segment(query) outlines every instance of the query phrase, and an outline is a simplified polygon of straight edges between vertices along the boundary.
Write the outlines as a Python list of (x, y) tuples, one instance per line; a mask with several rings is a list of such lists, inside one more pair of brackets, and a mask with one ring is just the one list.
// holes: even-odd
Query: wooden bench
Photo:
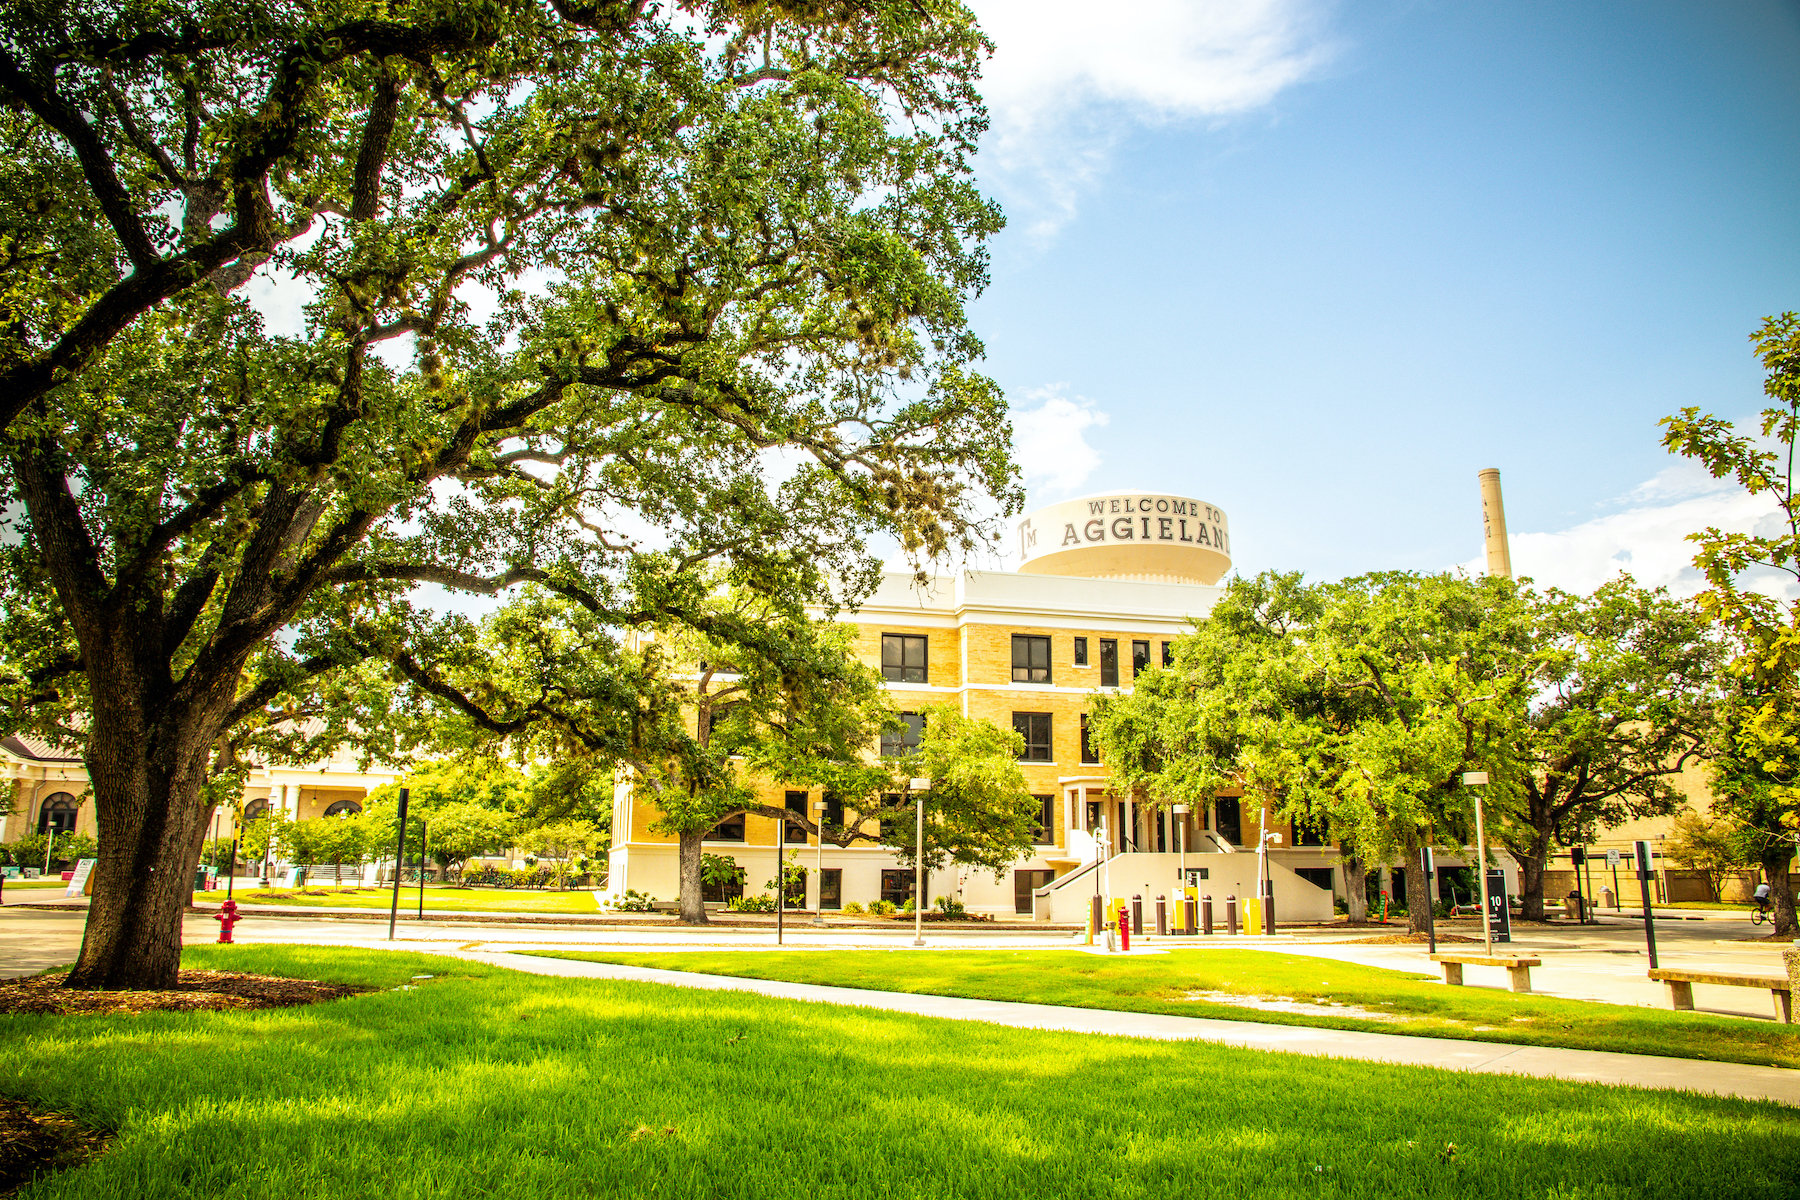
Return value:
[(1541, 965), (1541, 958), (1522, 956), (1490, 956), (1474, 954), (1440, 954), (1431, 955), (1432, 960), (1443, 967), (1445, 983), (1451, 986), (1463, 985), (1463, 966), (1468, 965), (1502, 967), (1508, 970), (1511, 989), (1516, 992), (1531, 992), (1529, 968)]
[(1649, 979), (1666, 983), (1672, 1007), (1676, 1010), (1692, 1011), (1694, 1007), (1692, 987), (1695, 983), (1768, 989), (1772, 994), (1777, 1020), (1787, 1024), (1793, 1024), (1791, 982), (1785, 976), (1729, 973), (1663, 968), (1649, 970)]

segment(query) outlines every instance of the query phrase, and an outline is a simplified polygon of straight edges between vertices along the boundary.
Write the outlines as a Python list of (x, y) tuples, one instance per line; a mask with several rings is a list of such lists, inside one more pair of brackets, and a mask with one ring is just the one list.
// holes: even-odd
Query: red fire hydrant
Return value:
[(233, 928), (240, 919), (237, 915), (237, 906), (234, 900), (228, 898), (222, 903), (220, 912), (213, 918), (220, 923), (220, 930), (217, 942), (227, 944), (234, 944), (233, 933)]
[(1121, 950), (1128, 952), (1130, 947), (1130, 921), (1128, 912), (1121, 907), (1118, 917), (1118, 921)]

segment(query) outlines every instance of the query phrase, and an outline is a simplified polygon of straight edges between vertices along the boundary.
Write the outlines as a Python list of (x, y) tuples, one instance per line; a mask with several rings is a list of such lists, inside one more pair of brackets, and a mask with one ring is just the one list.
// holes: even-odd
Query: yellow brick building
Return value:
[[(1146, 812), (1116, 793), (1085, 736), (1085, 718), (1095, 695), (1131, 689), (1134, 674), (1166, 661), (1172, 642), (1211, 608), (1230, 562), (1228, 523), (1216, 507), (1178, 495), (1126, 492), (1085, 498), (1038, 511), (1021, 521), (1018, 571), (966, 571), (919, 588), (910, 574), (890, 573), (848, 621), (855, 624), (858, 657), (882, 671), (896, 708), (906, 714), (945, 704), (1021, 733), (1027, 743), (1021, 766), (1042, 811), (1038, 848), (997, 879), (984, 871), (944, 870), (927, 882), (927, 896), (957, 895), (971, 912), (1011, 918), (1079, 920), (1097, 884), (1113, 895), (1170, 893), (1186, 875), (1219, 895), (1255, 895), (1259, 813), (1239, 811), (1237, 798), (1224, 795), (1204, 812), (1176, 814), (1156, 805)], [(809, 909), (909, 898), (913, 879), (886, 847), (862, 842), (847, 848), (824, 845), (791, 824), (787, 846), (800, 851)], [(669, 902), (679, 894), (675, 839), (651, 830), (657, 811), (622, 779), (616, 792), (608, 891), (636, 890)], [(1291, 919), (1330, 917), (1332, 905), (1330, 857), (1323, 846), (1295, 846), (1294, 830), (1274, 825), (1268, 868), (1279, 908)], [(723, 824), (706, 843), (706, 852), (733, 858), (747, 873), (747, 892), (771, 892), (776, 870), (776, 820), (749, 816)], [(816, 816), (821, 794), (775, 783), (764, 801)]]

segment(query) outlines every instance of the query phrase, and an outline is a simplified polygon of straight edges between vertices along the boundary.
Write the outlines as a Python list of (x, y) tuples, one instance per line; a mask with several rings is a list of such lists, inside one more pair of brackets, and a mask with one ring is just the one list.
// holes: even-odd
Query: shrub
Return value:
[(727, 907), (730, 911), (763, 913), (776, 911), (775, 899), (766, 893), (752, 896), (739, 896), (727, 901)]
[(654, 898), (648, 894), (642, 893), (634, 889), (627, 889), (623, 896), (612, 902), (612, 906), (616, 911), (625, 912), (648, 912), (654, 910)]
[(890, 901), (884, 900), (875, 900), (868, 905), (868, 912), (873, 915), (884, 916), (892, 916), (898, 911), (896, 905)]
[(935, 902), (937, 909), (948, 919), (962, 919), (967, 916), (966, 907), (958, 900), (949, 896), (939, 896)]
[(860, 902), (850, 901), (842, 905), (841, 912), (844, 915), (862, 915), (865, 911), (864, 907)]

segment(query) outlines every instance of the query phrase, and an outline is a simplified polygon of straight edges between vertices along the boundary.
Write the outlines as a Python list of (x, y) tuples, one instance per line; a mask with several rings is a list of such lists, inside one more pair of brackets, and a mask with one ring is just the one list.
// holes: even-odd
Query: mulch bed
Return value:
[(112, 1015), (159, 1011), (199, 1011), (264, 1009), (303, 1005), (338, 999), (376, 989), (359, 985), (325, 983), (236, 972), (181, 970), (175, 988), (165, 991), (92, 991), (64, 989), (65, 971), (0, 982), (0, 1014), (17, 1013), (65, 1015)]
[(109, 1134), (84, 1125), (62, 1114), (36, 1111), (17, 1101), (0, 1097), (0, 1197), (10, 1196), (45, 1173), (80, 1165), (96, 1157), (105, 1150)]

